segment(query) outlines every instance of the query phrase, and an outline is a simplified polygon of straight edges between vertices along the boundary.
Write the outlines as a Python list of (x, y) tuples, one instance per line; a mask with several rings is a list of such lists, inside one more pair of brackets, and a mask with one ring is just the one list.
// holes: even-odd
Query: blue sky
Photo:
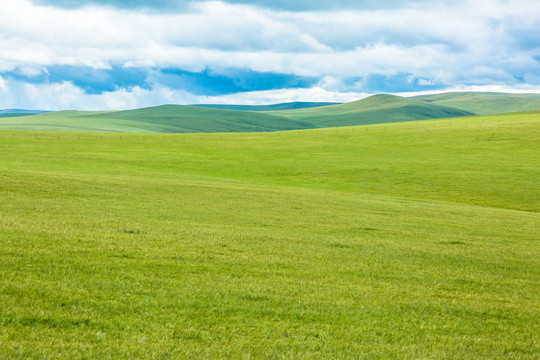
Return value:
[(69, 109), (99, 110), (131, 108), (163, 104), (220, 103), (259, 104), (293, 101), (351, 101), (376, 93), (412, 94), (430, 92), (471, 90), (476, 91), (540, 92), (540, 7), (535, 0), (456, 0), (452, 1), (402, 0), (339, 0), (327, 1), (305, 0), (235, 0), (217, 1), (195, 0), (0, 0), (0, 108)]

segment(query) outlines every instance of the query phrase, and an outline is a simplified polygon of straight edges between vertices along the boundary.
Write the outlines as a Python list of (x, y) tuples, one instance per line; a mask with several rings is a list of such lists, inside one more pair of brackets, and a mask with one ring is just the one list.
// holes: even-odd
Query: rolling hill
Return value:
[(0, 120), (0, 129), (38, 130), (43, 131), (76, 131), (97, 132), (101, 131), (122, 132), (148, 132), (171, 133), (210, 132), (258, 132), (314, 128), (315, 126), (306, 122), (263, 113), (174, 105), (164, 105), (162, 106), (123, 111), (92, 112), (72, 111), (62, 111), (44, 114)]
[(322, 102), (290, 102), (288, 103), (283, 103), (267, 105), (240, 105), (218, 104), (197, 104), (192, 106), (205, 107), (219, 109), (240, 110), (245, 111), (265, 111), (282, 110), (286, 110), (306, 108), (311, 108), (324, 106), (335, 105), (340, 103)]
[(496, 93), (460, 92), (449, 93), (430, 95), (417, 96), (410, 99), (421, 100), (433, 104), (447, 106), (471, 112), (479, 115), (483, 115), (540, 110), (540, 94), (518, 94)]
[(475, 115), (470, 112), (450, 107), (392, 95), (380, 94), (350, 103), (316, 108), (310, 108), (294, 110), (288, 110), (271, 112), (272, 114), (281, 116), (296, 120), (306, 121), (320, 127), (347, 126), (382, 123), (387, 123), (418, 120), (444, 118)]
[(406, 98), (398, 96), (381, 94), (345, 104), (326, 105), (322, 103), (291, 103), (255, 106), (225, 105), (200, 105), (194, 106), (168, 105), (123, 111), (88, 112), (74, 111), (63, 111), (27, 116), (22, 111), (9, 113), (3, 118), (0, 112), (0, 129), (60, 131), (174, 133), (205, 132), (261, 132), (387, 123), (478, 115), (540, 110), (540, 95), (530, 94), (464, 93), (447, 93)]

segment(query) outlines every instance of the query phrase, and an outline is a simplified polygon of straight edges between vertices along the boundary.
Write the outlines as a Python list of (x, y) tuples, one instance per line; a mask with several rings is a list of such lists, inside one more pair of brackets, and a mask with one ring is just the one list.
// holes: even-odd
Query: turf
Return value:
[(480, 115), (484, 115), (528, 111), (536, 111), (540, 110), (540, 94), (516, 94), (494, 93), (481, 93), (457, 92), (455, 93), (449, 93), (430, 95), (425, 95), (412, 98), (415, 99), (425, 101), (432, 104), (448, 106), (468, 111)]
[(373, 126), (263, 134), (206, 134), (166, 135), (0, 132), (0, 325), (0, 358), (20, 358), (359, 359), (537, 359), (540, 353), (540, 275), (538, 159), (539, 147), (539, 112)]
[(417, 120), (444, 118), (474, 115), (472, 112), (403, 97), (382, 94), (376, 95), (350, 103), (323, 107), (293, 110), (273, 111), (272, 114), (303, 121), (309, 122), (319, 127), (351, 126), (356, 125), (399, 122)]

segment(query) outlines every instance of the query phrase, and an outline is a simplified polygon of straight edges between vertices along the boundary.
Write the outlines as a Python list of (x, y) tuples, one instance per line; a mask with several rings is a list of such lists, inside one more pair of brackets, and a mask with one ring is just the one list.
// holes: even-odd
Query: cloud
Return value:
[[(118, 99), (118, 104), (144, 103), (144, 97), (164, 96), (162, 101), (228, 97), (247, 100), (242, 94), (262, 99), (278, 90), (285, 93), (323, 95), (328, 99), (343, 94), (429, 91), (473, 86), (534, 87), (540, 84), (540, 41), (536, 34), (540, 24), (540, 9), (533, 0), (384, 1), (341, 1), (327, 2), (311, 0), (288, 1), (248, 0), (210, 1), (122, 1), (20, 0), (3, 2), (0, 7), (0, 75), (4, 80), (4, 94), (10, 87), (12, 98), (21, 99), (14, 89), (26, 95), (46, 89), (63, 92), (69, 90), (99, 108), (99, 101), (107, 108), (105, 93)], [(27, 105), (38, 100), (27, 96)], [(24, 92), (22, 84), (30, 86)]]
[(85, 92), (91, 94), (97, 94), (108, 91), (113, 91), (120, 88), (124, 88), (128, 89), (136, 86), (143, 87), (149, 87), (146, 81), (147, 75), (146, 69), (128, 68), (114, 65), (109, 69), (102, 69), (89, 67), (68, 65), (52, 65), (40, 67), (23, 67), (17, 68), (13, 71), (0, 73), (3, 77), (23, 81), (30, 84), (44, 84), (70, 82)]
[(13, 108), (29, 108), (29, 103), (33, 109), (50, 110), (76, 109), (81, 110), (118, 110), (161, 105), (169, 103), (176, 104), (225, 103), (244, 104), (267, 104), (297, 101), (315, 101), (346, 102), (356, 100), (368, 96), (367, 93), (330, 91), (315, 85), (309, 88), (293, 88), (246, 92), (213, 96), (203, 95), (196, 95), (181, 89), (174, 89), (163, 86), (156, 86), (150, 89), (137, 87), (93, 94), (88, 93), (69, 82), (46, 84), (31, 84), (11, 79), (7, 80), (0, 78), (0, 109)]
[(16, 80), (31, 84), (49, 84), (69, 82), (88, 94), (99, 94), (124, 89), (128, 90), (135, 87), (150, 89), (154, 87), (165, 87), (177, 90), (182, 89), (196, 95), (210, 95), (229, 94), (241, 92), (287, 88), (302, 88), (309, 87), (317, 83), (317, 78), (313, 78), (281, 73), (259, 72), (246, 69), (229, 68), (217, 70), (206, 69), (198, 72), (192, 72), (176, 68), (128, 67), (113, 65), (109, 68), (105, 69), (94, 68), (86, 66), (60, 65), (39, 67), (22, 67), (6, 72), (0, 72), (4, 78)]
[[(331, 10), (347, 8), (352, 9), (373, 9), (403, 7), (405, 5), (416, 4), (425, 4), (433, 1), (431, 0), (415, 0), (417, 1), (389, 0), (382, 1), (376, 0), (335, 0), (331, 1), (309, 0), (229, 0), (228, 2), (234, 4), (241, 4), (286, 11), (306, 11)], [(161, 11), (184, 9), (188, 8), (194, 4), (204, 2), (208, 2), (211, 0), (102, 0), (32, 0), (36, 4), (47, 5), (57, 7), (70, 9), (91, 6), (106, 6), (124, 9), (151, 9)]]
[(97, 94), (90, 94), (70, 82), (33, 84), (11, 79), (3, 79), (0, 83), (6, 86), (0, 86), (0, 109), (15, 108), (28, 108), (44, 110), (62, 110), (66, 109), (89, 110), (106, 110), (129, 109), (147, 106), (160, 105), (166, 103), (186, 104), (199, 102), (197, 97), (183, 90), (177, 90), (161, 87), (146, 89), (136, 86), (130, 89), (123, 89)]
[(182, 8), (188, 6), (191, 1), (173, 0), (93, 0), (33, 0), (32, 2), (39, 5), (46, 5), (60, 8), (71, 9), (93, 6), (105, 6), (126, 9), (155, 9), (166, 10)]

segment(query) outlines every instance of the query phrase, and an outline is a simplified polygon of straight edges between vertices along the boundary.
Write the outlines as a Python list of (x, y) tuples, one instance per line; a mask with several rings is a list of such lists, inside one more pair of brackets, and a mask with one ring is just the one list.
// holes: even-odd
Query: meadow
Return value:
[(539, 359), (540, 355), (540, 299), (539, 190), (540, 112), (374, 125), (266, 133), (165, 134), (58, 133), (0, 130), (0, 358), (315, 359)]

